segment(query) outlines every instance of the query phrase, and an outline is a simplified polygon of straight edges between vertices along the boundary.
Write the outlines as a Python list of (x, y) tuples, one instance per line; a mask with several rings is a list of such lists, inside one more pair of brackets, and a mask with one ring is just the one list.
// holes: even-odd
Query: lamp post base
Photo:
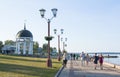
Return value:
[(49, 59), (47, 61), (47, 67), (52, 67), (52, 61), (53, 60)]

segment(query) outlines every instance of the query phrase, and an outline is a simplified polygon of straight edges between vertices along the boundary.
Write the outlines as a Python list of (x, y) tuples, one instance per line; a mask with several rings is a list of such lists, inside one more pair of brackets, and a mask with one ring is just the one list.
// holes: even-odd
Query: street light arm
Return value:
[(47, 17), (42, 17), (48, 22), (50, 22), (50, 19), (45, 18)]
[(43, 17), (47, 22), (51, 22), (51, 20), (55, 17), (50, 18), (52, 19), (48, 19), (44, 17)]
[(51, 21), (54, 17), (54, 16), (49, 20)]

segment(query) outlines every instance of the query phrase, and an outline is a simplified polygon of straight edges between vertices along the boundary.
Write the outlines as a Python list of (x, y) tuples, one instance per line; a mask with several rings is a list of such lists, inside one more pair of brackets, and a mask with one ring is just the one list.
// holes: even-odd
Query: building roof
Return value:
[(28, 30), (26, 30), (26, 26), (24, 24), (24, 29), (18, 32), (16, 36), (17, 38), (24, 37), (29, 37), (33, 38), (33, 37), (32, 33)]

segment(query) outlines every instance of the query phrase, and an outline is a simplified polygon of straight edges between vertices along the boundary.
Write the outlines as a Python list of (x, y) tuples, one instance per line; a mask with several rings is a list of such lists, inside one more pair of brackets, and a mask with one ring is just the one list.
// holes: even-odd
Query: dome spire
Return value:
[(26, 30), (26, 23), (24, 23), (24, 30)]
[(24, 30), (26, 30), (26, 20), (24, 20)]

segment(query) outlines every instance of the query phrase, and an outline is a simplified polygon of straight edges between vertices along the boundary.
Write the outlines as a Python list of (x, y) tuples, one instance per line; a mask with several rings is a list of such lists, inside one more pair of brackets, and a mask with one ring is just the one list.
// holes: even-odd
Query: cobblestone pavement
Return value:
[(113, 68), (112, 67), (104, 66), (103, 70), (100, 69), (99, 64), (96, 70), (94, 69), (94, 65), (91, 61), (91, 63), (89, 63), (88, 67), (87, 65), (81, 66), (81, 62), (79, 61), (73, 60), (69, 60), (66, 67), (64, 68), (59, 77), (120, 77), (120, 70)]

